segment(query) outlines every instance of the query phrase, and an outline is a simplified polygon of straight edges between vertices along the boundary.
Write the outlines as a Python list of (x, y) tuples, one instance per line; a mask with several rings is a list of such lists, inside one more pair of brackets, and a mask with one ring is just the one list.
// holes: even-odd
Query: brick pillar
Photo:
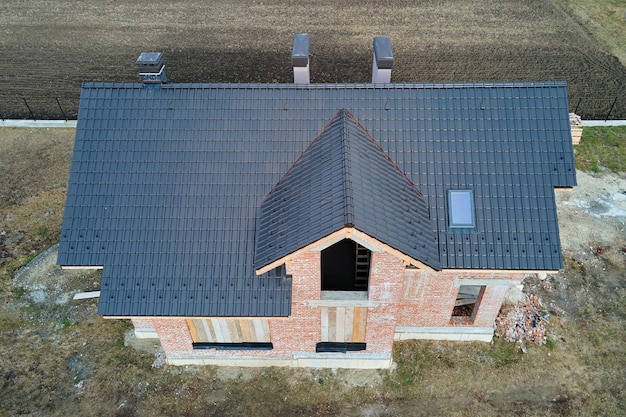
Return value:
[(400, 300), (404, 277), (404, 265), (403, 261), (388, 253), (372, 252), (370, 272), (368, 297), (370, 301), (375, 301), (381, 303), (376, 307), (368, 308), (366, 335), (367, 353), (391, 353), (397, 320), (398, 306)]
[(473, 324), (474, 326), (483, 327), (489, 327), (493, 325), (498, 314), (505, 296), (509, 288), (507, 285), (498, 285), (496, 286), (488, 286), (486, 287), (479, 305)]

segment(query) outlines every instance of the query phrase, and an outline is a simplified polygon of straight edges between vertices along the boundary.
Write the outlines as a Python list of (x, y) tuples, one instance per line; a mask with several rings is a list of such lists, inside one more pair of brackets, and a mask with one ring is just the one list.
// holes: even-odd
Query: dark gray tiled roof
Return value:
[(339, 111), (280, 180), (263, 203), (256, 236), (255, 267), (260, 268), (332, 233), (345, 227), (353, 227), (436, 269), (440, 268), (439, 257), (426, 202), (421, 194), (358, 122), (350, 112), (344, 109)]
[[(426, 197), (442, 268), (519, 269), (559, 269), (562, 265), (553, 187), (576, 185), (565, 83), (334, 85), (274, 85), (168, 84), (159, 89), (133, 84), (88, 83), (83, 87), (58, 260), (61, 265), (104, 266), (100, 310), (103, 315), (274, 316), (288, 315), (292, 285), (288, 277), (256, 277), (254, 271), (255, 222), (264, 198), (339, 109), (348, 109), (391, 159)], [(473, 189), (476, 219), (476, 229), (460, 232), (448, 229), (447, 190), (452, 189)]]

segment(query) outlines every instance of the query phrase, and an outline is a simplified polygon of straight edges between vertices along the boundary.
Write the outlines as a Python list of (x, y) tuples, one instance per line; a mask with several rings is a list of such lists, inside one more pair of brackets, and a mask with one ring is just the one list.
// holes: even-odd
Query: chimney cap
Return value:
[(310, 37), (308, 33), (299, 33), (294, 35), (292, 54), (291, 58), (292, 60), (292, 65), (296, 67), (306, 67), (309, 62), (309, 41)]
[(159, 52), (142, 52), (137, 59), (135, 64), (137, 68), (140, 72), (159, 72), (163, 64), (164, 60), (163, 53)]
[(394, 59), (390, 41), (389, 37), (374, 37), (373, 41), (374, 55), (377, 65), (378, 69), (392, 69), (394, 61)]

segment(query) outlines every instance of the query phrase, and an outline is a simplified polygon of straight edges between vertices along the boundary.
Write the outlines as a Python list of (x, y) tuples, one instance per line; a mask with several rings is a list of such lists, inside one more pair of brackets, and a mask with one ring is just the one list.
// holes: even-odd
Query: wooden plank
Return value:
[(368, 308), (364, 307), (355, 307), (354, 314), (354, 319), (353, 321), (354, 329), (351, 342), (357, 342), (361, 343), (365, 342), (366, 333), (367, 313)]
[(223, 319), (211, 319), (211, 324), (216, 336), (215, 341), (216, 342), (220, 343), (221, 342), (226, 342), (226, 337), (223, 333), (220, 323)]
[(199, 342), (201, 341), (198, 335), (194, 321), (194, 320), (189, 319), (187, 320), (186, 320), (190, 333), (193, 342)]
[(354, 307), (346, 307), (345, 310), (344, 328), (345, 330), (344, 341), (348, 342), (352, 341), (354, 330)]
[(329, 307), (328, 310), (328, 341), (336, 341), (336, 325), (337, 311), (337, 307)]
[(254, 324), (255, 320), (243, 319), (238, 320), (241, 331), (241, 335), (242, 341), (247, 342), (257, 342), (256, 338)]
[(346, 307), (337, 307), (336, 328), (336, 339), (333, 341), (341, 342), (345, 342), (345, 317)]
[(240, 329), (237, 328), (237, 320), (231, 320), (224, 320), (224, 324), (225, 324), (228, 330), (228, 333), (230, 337), (230, 342), (237, 343), (238, 343), (242, 342), (240, 333)]
[(320, 308), (321, 312), (321, 340), (322, 342), (326, 342), (330, 341), (329, 338), (329, 307), (322, 307)]
[(206, 342), (211, 342), (211, 335), (209, 327), (209, 323), (207, 320), (199, 319), (200, 320), (195, 320), (196, 329), (198, 333), (199, 340), (197, 341), (201, 342), (208, 341)]
[(204, 327), (208, 341), (211, 342), (217, 342), (217, 338), (215, 330), (211, 320), (205, 319), (203, 319)]
[(255, 338), (252, 342), (269, 342), (271, 341), (269, 325), (269, 321), (266, 319), (255, 319), (251, 321), (254, 328)]

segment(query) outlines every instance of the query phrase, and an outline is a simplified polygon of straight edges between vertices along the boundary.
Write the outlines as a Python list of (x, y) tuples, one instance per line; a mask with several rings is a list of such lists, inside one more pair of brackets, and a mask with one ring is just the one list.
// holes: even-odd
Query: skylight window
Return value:
[(474, 203), (473, 190), (448, 190), (449, 223), (450, 228), (474, 228), (475, 226)]

